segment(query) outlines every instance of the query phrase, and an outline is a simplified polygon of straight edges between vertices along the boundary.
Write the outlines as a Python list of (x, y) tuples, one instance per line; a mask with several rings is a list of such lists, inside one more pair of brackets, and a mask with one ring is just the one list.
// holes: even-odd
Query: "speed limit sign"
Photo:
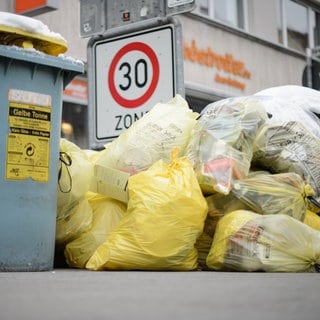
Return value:
[(92, 133), (93, 147), (104, 144), (114, 139), (152, 108), (156, 103), (169, 101), (177, 92), (177, 56), (175, 43), (176, 39), (175, 25), (172, 23), (162, 25), (95, 41), (92, 46), (92, 69), (91, 74), (93, 82), (91, 89), (93, 95), (91, 99), (93, 110), (88, 112), (95, 118), (89, 123)]

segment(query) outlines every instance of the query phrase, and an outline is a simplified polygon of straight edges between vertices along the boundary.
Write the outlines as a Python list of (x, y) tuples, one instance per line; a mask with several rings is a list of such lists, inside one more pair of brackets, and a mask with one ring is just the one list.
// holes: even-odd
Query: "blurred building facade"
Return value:
[[(285, 0), (196, 0), (196, 8), (191, 12), (176, 16), (182, 24), (184, 80), (186, 97), (190, 105), (194, 110), (199, 111), (210, 102), (232, 96), (249, 95), (269, 87), (291, 84), (302, 85), (305, 72), (307, 57), (307, 50), (317, 48), (320, 44), (320, 0), (299, 1)], [(61, 34), (68, 41), (68, 50), (66, 54), (86, 62), (88, 38), (80, 38), (80, 8), (79, 0), (60, 1), (56, 0), (41, 1), (41, 10), (18, 12), (40, 20), (48, 26), (50, 30)], [(88, 90), (86, 74), (73, 80), (64, 92), (63, 121), (72, 125), (74, 142), (84, 149), (88, 146), (87, 137), (87, 119), (90, 108), (88, 104)], [(0, 11), (17, 12), (17, 8), (14, 0), (5, 0), (0, 2)]]

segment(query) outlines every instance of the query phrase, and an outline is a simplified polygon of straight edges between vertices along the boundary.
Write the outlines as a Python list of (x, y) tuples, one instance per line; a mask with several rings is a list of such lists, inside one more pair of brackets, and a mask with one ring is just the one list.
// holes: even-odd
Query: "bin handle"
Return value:
[[(59, 188), (62, 193), (68, 193), (71, 191), (72, 187), (72, 178), (70, 173), (69, 168), (72, 164), (72, 160), (70, 156), (65, 152), (60, 152), (59, 158), (60, 162), (60, 166), (58, 174), (58, 182)], [(70, 181), (69, 187), (67, 190), (63, 190), (63, 189), (60, 183), (62, 172), (63, 167), (65, 167)]]

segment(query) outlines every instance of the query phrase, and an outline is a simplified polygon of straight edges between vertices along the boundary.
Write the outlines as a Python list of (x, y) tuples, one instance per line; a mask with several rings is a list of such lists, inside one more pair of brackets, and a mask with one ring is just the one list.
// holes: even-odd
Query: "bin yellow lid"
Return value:
[(63, 53), (67, 51), (67, 43), (65, 40), (47, 35), (38, 34), (25, 31), (21, 29), (9, 26), (1, 25), (0, 23), (0, 44), (7, 45), (13, 45), (18, 46), (24, 48), (32, 48), (50, 55), (56, 56)]
[(54, 56), (56, 56), (67, 51), (67, 42), (60, 34), (53, 32), (40, 20), (25, 16), (7, 12), (0, 12), (0, 44), (4, 45), (21, 47), (27, 49), (33, 48), (38, 51)]

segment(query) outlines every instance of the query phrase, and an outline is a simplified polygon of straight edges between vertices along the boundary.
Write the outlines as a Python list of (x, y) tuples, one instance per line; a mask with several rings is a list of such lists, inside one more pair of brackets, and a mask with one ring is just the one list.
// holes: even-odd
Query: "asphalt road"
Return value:
[(67, 269), (55, 269), (54, 271), (40, 272), (7, 272), (0, 273), (0, 320), (72, 319), (76, 320), (89, 319), (103, 319), (107, 320), (120, 319), (130, 320), (141, 319), (171, 319), (178, 320), (195, 319), (200, 320), (204, 319), (217, 320), (231, 319), (250, 320), (320, 320), (320, 283), (319, 274), (303, 273), (249, 273), (227, 272), (138, 272), (134, 271), (126, 272), (103, 271), (99, 272)]

